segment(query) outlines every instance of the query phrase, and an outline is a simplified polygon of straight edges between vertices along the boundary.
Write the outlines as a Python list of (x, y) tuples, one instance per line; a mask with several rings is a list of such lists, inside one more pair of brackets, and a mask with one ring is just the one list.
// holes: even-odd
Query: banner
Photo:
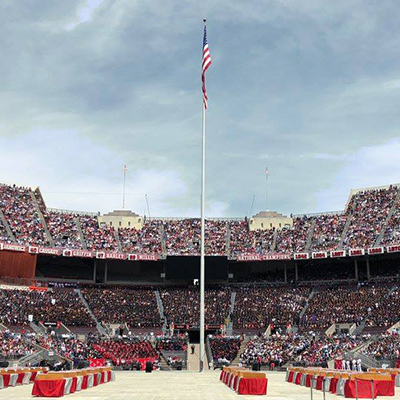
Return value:
[(365, 254), (365, 250), (363, 249), (350, 249), (349, 251), (349, 255), (352, 256), (363, 256)]
[(309, 258), (309, 254), (307, 253), (295, 253), (294, 255), (294, 259), (297, 260), (308, 260)]
[(328, 256), (327, 252), (323, 251), (319, 251), (321, 252), (313, 252), (312, 255), (312, 259), (324, 259), (328, 257)]
[(158, 255), (156, 254), (128, 254), (128, 260), (133, 261), (157, 261), (158, 259)]
[(346, 257), (346, 251), (344, 250), (335, 250), (330, 252), (330, 256), (331, 258), (335, 258)]
[(4, 250), (20, 252), (26, 252), (26, 246), (22, 245), (6, 243), (2, 243), (2, 248), (0, 248), (0, 250)]
[(368, 248), (368, 254), (370, 255), (379, 254), (383, 254), (384, 252), (384, 248), (382, 247), (375, 247), (373, 248)]
[(93, 258), (93, 252), (85, 250), (74, 250), (67, 249), (63, 250), (63, 256), (66, 257), (72, 257), (89, 258)]
[(390, 253), (400, 252), (400, 245), (394, 245), (386, 247), (387, 252)]
[(242, 254), (237, 256), (235, 260), (242, 262), (260, 261), (277, 260), (289, 260), (292, 258), (290, 254), (284, 253), (280, 254), (273, 253), (264, 255), (260, 254)]

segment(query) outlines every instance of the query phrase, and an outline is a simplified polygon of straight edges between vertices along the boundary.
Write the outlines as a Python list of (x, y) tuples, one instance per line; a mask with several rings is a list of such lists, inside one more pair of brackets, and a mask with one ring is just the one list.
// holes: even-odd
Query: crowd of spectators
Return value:
[(115, 234), (115, 229), (111, 226), (105, 225), (100, 226), (98, 222), (97, 217), (89, 215), (80, 215), (79, 218), (80, 225), (85, 239), (87, 250), (99, 250), (118, 251), (118, 245)]
[[(278, 229), (249, 230), (248, 220), (229, 220), (207, 219), (205, 227), (205, 250), (207, 255), (224, 255), (286, 253), (309, 251), (333, 250), (341, 246), (345, 248), (365, 248), (373, 246), (383, 229), (385, 230), (382, 240), (382, 245), (395, 244), (400, 240), (400, 201), (398, 201), (389, 220), (388, 217), (398, 193), (398, 187), (391, 186), (386, 189), (376, 189), (357, 192), (352, 196), (345, 212), (341, 214), (324, 214), (313, 216), (298, 216), (293, 218), (293, 227)], [(104, 224), (100, 226), (95, 215), (79, 215), (47, 211), (41, 195), (28, 188), (14, 186), (0, 185), (0, 207), (10, 228), (19, 244), (49, 245), (38, 211), (38, 207), (42, 210), (47, 227), (57, 247), (78, 249), (86, 247), (90, 250), (100, 250), (150, 253), (176, 255), (200, 255), (200, 246), (201, 223), (198, 218), (176, 220), (172, 219), (145, 221), (142, 229), (114, 227)], [(6, 230), (0, 220), (0, 241), (11, 241)], [(81, 242), (78, 221), (83, 233), (85, 243)], [(347, 222), (348, 228), (344, 237), (344, 229)], [(119, 250), (118, 238), (122, 246)]]
[(352, 248), (360, 247), (365, 248), (373, 246), (380, 233), (383, 228), (390, 210), (392, 207), (398, 191), (397, 187), (391, 186), (387, 189), (360, 191), (353, 195), (349, 203), (347, 210), (352, 217), (344, 242), (345, 247)]
[(64, 213), (58, 213), (49, 211), (43, 214), (46, 222), (47, 227), (54, 241), (55, 246), (58, 248), (79, 249), (83, 248), (80, 237), (77, 225), (77, 218), (74, 214)]
[(245, 351), (240, 356), (240, 360), (241, 364), (249, 366), (256, 362), (272, 369), (282, 366), (288, 362), (296, 363), (307, 366), (327, 366), (327, 361), (342, 357), (348, 351), (361, 344), (366, 338), (347, 335), (337, 335), (332, 337), (322, 336), (318, 337), (311, 335), (303, 335), (297, 334), (293, 336), (287, 335), (274, 335), (268, 338), (260, 337), (256, 337), (247, 343)]
[(18, 244), (33, 245), (46, 245), (48, 244), (44, 228), (38, 214), (36, 206), (32, 197), (32, 191), (28, 188), (14, 186), (0, 185), (0, 207), (9, 226)]
[(137, 337), (131, 337), (127, 338), (116, 338), (104, 340), (100, 340), (92, 344), (93, 349), (97, 351), (101, 356), (112, 361), (113, 365), (120, 366), (135, 366), (140, 359), (153, 359), (157, 364), (159, 361), (159, 355), (148, 340), (143, 340)]
[(157, 350), (162, 351), (160, 350), (169, 351), (187, 351), (188, 345), (187, 339), (186, 336), (179, 335), (181, 336), (163, 337), (164, 336), (157, 337), (157, 342), (156, 346)]
[(315, 223), (311, 242), (310, 251), (330, 251), (338, 248), (340, 241), (348, 216), (345, 214), (325, 214), (314, 217)]
[(25, 289), (0, 289), (1, 308), (1, 321), (6, 325), (29, 325), (28, 316), (33, 315), (33, 319), (36, 323), (43, 322), (60, 322), (67, 326), (93, 326), (94, 324), (87, 310), (81, 301), (77, 293), (69, 289), (64, 289), (40, 291)]
[(231, 363), (236, 358), (241, 346), (242, 340), (242, 336), (225, 336), (209, 335), (208, 337), (214, 364)]
[(390, 286), (384, 285), (358, 285), (356, 286), (338, 286), (325, 288), (314, 294), (302, 319), (301, 323), (309, 329), (313, 329), (318, 330), (325, 329), (334, 323), (354, 323), (358, 324), (365, 320), (368, 326), (375, 325), (383, 321), (383, 317), (379, 315), (382, 309), (386, 304), (385, 297), (389, 294)]
[(123, 251), (129, 253), (161, 254), (162, 250), (161, 235), (160, 230), (161, 226), (158, 221), (147, 221), (141, 229), (131, 228), (119, 228), (118, 233), (121, 245)]
[(368, 356), (374, 357), (378, 360), (384, 359), (385, 360), (396, 359), (400, 359), (400, 332), (397, 330), (392, 330), (394, 331), (382, 333), (379, 337), (371, 341), (367, 346), (362, 349), (362, 353)]
[[(164, 313), (168, 323), (172, 323), (176, 325), (183, 324), (198, 325), (199, 321), (200, 297), (198, 285), (189, 287), (183, 288), (176, 287), (166, 288), (160, 291), (164, 309)], [(205, 323), (211, 325), (219, 325), (224, 324), (230, 313), (231, 291), (229, 287), (223, 288), (207, 288), (205, 291)]]
[(15, 360), (33, 353), (36, 349), (34, 345), (28, 341), (25, 341), (20, 333), (11, 332), (7, 330), (0, 333), (0, 355), (1, 359), (6, 360), (14, 359)]
[(400, 242), (400, 198), (396, 204), (392, 214), (389, 220), (384, 234), (382, 240), (381, 244), (386, 245), (399, 244)]
[(36, 336), (36, 341), (40, 346), (52, 351), (65, 358), (74, 362), (75, 365), (84, 360), (102, 358), (102, 355), (93, 348), (92, 343), (96, 343), (97, 339), (89, 335), (87, 341), (87, 342), (82, 341), (71, 335), (65, 335), (59, 336), (49, 334), (51, 335), (40, 336)]
[(235, 308), (234, 306), (233, 319), (235, 329), (241, 328), (248, 329), (266, 329), (271, 323), (283, 325), (294, 324), (298, 325), (298, 316), (305, 304), (310, 292), (310, 287), (278, 287), (270, 286), (266, 287), (248, 286), (241, 286), (236, 289)]
[(157, 306), (157, 300), (154, 290), (147, 288), (134, 288), (110, 287), (105, 289), (91, 288), (83, 288), (82, 292), (90, 308), (98, 320), (104, 323), (121, 324), (126, 324), (131, 328), (157, 327), (161, 326), (161, 322), (159, 312)]

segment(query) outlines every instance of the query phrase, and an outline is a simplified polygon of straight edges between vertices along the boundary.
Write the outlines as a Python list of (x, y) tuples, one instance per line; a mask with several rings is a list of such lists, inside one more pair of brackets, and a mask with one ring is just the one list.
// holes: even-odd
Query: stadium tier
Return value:
[[(200, 221), (196, 219), (145, 219), (131, 212), (132, 222), (123, 226), (96, 214), (60, 211), (47, 208), (39, 189), (0, 185), (0, 337), (2, 359), (28, 365), (40, 362), (41, 357), (54, 362), (52, 367), (78, 366), (80, 362), (99, 364), (106, 363), (122, 369), (143, 369), (149, 360), (156, 368), (179, 369), (189, 367), (192, 348), (198, 339), (200, 307), (198, 279), (200, 242)], [(383, 188), (352, 191), (344, 212), (284, 217), (291, 223), (277, 226), (255, 219), (210, 219), (206, 221), (206, 264), (205, 321), (207, 333), (208, 361), (215, 367), (229, 364), (249, 366), (256, 362), (271, 369), (294, 363), (309, 366), (322, 365), (343, 359), (353, 364), (360, 359), (365, 367), (385, 362), (394, 364), (398, 356), (400, 316), (400, 190), (396, 185)]]
[[(398, 186), (389, 186), (385, 188), (354, 191), (344, 212), (294, 217), (291, 227), (251, 229), (248, 220), (227, 220), (210, 219), (206, 221), (205, 251), (208, 256), (225, 256), (231, 259), (246, 260), (285, 259), (300, 259), (332, 257), (339, 257), (348, 254), (360, 255), (366, 252), (377, 254), (387, 251), (392, 252), (399, 250), (400, 232), (400, 194)], [(29, 188), (0, 185), (0, 237), (3, 247), (10, 249), (12, 244), (30, 247), (30, 252), (86, 257), (113, 258), (148, 259), (154, 260), (171, 256), (198, 256), (200, 251), (200, 219), (147, 219), (138, 227), (115, 227), (99, 221), (97, 215), (48, 210), (38, 188), (34, 191)]]

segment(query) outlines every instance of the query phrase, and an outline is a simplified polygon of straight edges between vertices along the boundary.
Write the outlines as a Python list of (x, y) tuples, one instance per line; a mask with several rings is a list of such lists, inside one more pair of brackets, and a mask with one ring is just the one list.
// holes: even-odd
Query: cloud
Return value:
[(361, 148), (353, 154), (348, 156), (340, 169), (333, 177), (328, 188), (323, 190), (316, 194), (318, 201), (318, 207), (322, 210), (338, 210), (344, 208), (350, 189), (366, 188), (387, 185), (396, 183), (400, 183), (400, 176), (398, 172), (400, 169), (400, 159), (397, 154), (400, 154), (400, 139), (397, 138), (383, 144), (375, 146), (367, 146)]
[[(36, 129), (14, 138), (4, 138), (0, 150), (0, 175), (7, 178), (1, 182), (33, 187), (40, 186), (48, 207), (82, 211), (96, 211), (107, 212), (114, 209), (120, 209), (122, 201), (123, 171), (124, 159), (118, 154), (83, 137), (74, 131), (51, 131), (44, 129)], [(182, 197), (187, 196), (188, 187), (178, 172), (172, 169), (131, 169), (128, 164), (126, 188), (126, 207), (140, 213), (147, 212), (145, 194), (149, 198), (151, 216), (198, 216), (199, 205), (186, 208), (182, 205), (176, 206)], [(227, 206), (217, 201), (210, 201), (207, 211), (219, 215), (225, 212)], [(18, 161), (14, 158), (18, 153)]]
[(70, 31), (74, 30), (77, 26), (83, 23), (92, 21), (93, 16), (94, 12), (98, 9), (103, 2), (105, 0), (86, 0), (84, 3), (85, 5), (79, 8), (76, 13), (76, 19), (72, 22), (69, 23), (65, 28), (66, 31)]

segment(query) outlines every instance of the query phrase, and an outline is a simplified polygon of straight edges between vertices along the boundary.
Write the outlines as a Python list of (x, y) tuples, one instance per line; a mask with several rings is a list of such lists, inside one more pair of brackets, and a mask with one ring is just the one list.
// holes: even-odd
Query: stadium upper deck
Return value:
[[(241, 260), (286, 259), (298, 259), (336, 257), (348, 255), (378, 254), (386, 252), (400, 252), (400, 188), (396, 186), (356, 191), (351, 193), (345, 212), (302, 216), (294, 216), (292, 228), (255, 230), (250, 231), (247, 220), (222, 220), (210, 219), (206, 221), (206, 254)], [(21, 250), (26, 246), (26, 250), (35, 253), (104, 258), (156, 259), (164, 258), (168, 255), (200, 255), (200, 219), (153, 219), (145, 221), (142, 228), (117, 228), (98, 223), (97, 217), (93, 214), (57, 212), (46, 209), (45, 203), (39, 190), (14, 186), (0, 185), (0, 245), (7, 249), (12, 245)]]

